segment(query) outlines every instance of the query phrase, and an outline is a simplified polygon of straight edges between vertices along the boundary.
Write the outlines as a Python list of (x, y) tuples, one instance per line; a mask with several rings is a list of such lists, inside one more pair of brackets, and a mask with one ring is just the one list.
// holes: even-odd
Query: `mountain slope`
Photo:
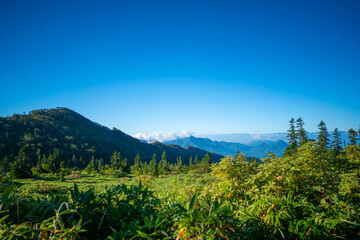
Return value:
[(288, 145), (286, 142), (279, 140), (274, 142), (270, 141), (261, 141), (254, 143), (250, 146), (239, 143), (226, 142), (222, 141), (221, 142), (215, 141), (205, 138), (198, 138), (191, 136), (191, 137), (164, 142), (164, 144), (176, 144), (183, 147), (193, 146), (209, 151), (218, 153), (222, 155), (234, 155), (237, 151), (251, 157), (262, 158), (266, 156), (268, 152), (272, 152), (279, 155), (283, 154)]
[[(178, 146), (170, 146), (159, 143), (152, 144), (148, 144), (134, 138), (115, 128), (112, 130), (97, 123), (95, 123), (75, 112), (66, 108), (47, 109), (31, 111), (28, 115), (21, 115), (15, 114), (11, 117), (4, 118), (0, 118), (0, 165), (8, 164), (17, 154), (20, 148), (25, 145), (31, 150), (33, 164), (44, 154), (52, 154), (54, 150), (59, 151), (61, 159), (70, 165), (82, 167), (86, 166), (92, 157), (97, 158), (103, 158), (104, 162), (108, 163), (110, 157), (115, 150), (121, 152), (122, 158), (127, 158), (131, 163), (138, 152), (143, 161), (149, 161), (154, 153), (157, 155), (157, 159), (161, 159), (161, 153), (166, 150), (169, 162), (176, 162), (176, 158), (181, 156), (184, 163), (187, 163), (188, 159), (197, 155), (201, 159), (207, 152), (197, 148), (190, 150), (182, 148)], [(219, 161), (222, 156), (218, 154), (212, 154), (211, 156), (214, 161)], [(76, 163), (70, 159), (75, 158)]]
[(178, 145), (182, 147), (192, 146), (208, 150), (206, 151), (214, 152), (218, 153), (222, 155), (233, 155), (237, 152), (235, 151), (244, 152), (248, 152), (251, 148), (243, 144), (237, 143), (220, 142), (211, 140), (206, 138), (198, 138), (191, 136), (190, 137), (181, 139), (178, 139), (170, 141), (164, 142), (164, 144), (174, 144)]
[(262, 158), (266, 156), (268, 152), (271, 152), (276, 154), (279, 156), (281, 156), (285, 151), (285, 150), (288, 146), (289, 145), (285, 142), (280, 140), (274, 142), (268, 141), (258, 144), (254, 145), (246, 154), (253, 156), (257, 156), (260, 158)]

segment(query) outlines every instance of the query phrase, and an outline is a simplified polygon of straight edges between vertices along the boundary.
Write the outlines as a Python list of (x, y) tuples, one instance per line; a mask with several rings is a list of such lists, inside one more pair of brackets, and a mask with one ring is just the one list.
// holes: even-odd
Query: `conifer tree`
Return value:
[(158, 173), (157, 165), (156, 154), (153, 154), (152, 160), (149, 162), (148, 169), (148, 173), (153, 176), (156, 176)]
[(125, 159), (121, 159), (120, 162), (120, 167), (119, 169), (120, 171), (128, 173), (130, 171), (129, 166), (127, 163), (127, 158), (123, 158)]
[(297, 137), (299, 140), (299, 145), (301, 146), (305, 144), (307, 141), (308, 143), (308, 138), (305, 130), (303, 126), (305, 125), (302, 119), (303, 118), (298, 118), (296, 121), (296, 125), (297, 129), (296, 134), (297, 132)]
[(15, 178), (27, 178), (31, 177), (31, 168), (30, 166), (31, 158), (30, 154), (25, 146), (23, 146), (20, 150), (16, 159), (11, 165), (10, 168), (10, 176), (14, 177)]
[(47, 156), (44, 154), (43, 155), (40, 162), (39, 167), (39, 168), (42, 173), (46, 172), (44, 173), (50, 173), (52, 172), (52, 168), (50, 160), (50, 154), (49, 157), (45, 157)]
[(99, 158), (101, 159), (97, 159), (96, 162), (96, 166), (99, 172), (103, 167), (103, 163), (104, 165), (103, 160), (103, 158)]
[(95, 172), (96, 171), (95, 164), (94, 156), (93, 155), (90, 162), (84, 170), (87, 174), (91, 174)]
[(189, 161), (189, 170), (192, 170), (194, 166), (193, 165), (193, 161), (192, 156), (190, 156)]
[(182, 159), (180, 155), (178, 158), (177, 156), (177, 162), (176, 166), (177, 172), (180, 172), (178, 173), (182, 172), (183, 167), (182, 163)]
[(140, 154), (138, 154), (135, 156), (134, 163), (130, 168), (131, 168), (131, 173), (137, 175), (141, 175), (143, 173), (142, 170), (141, 165), (141, 161)]
[(162, 156), (162, 160), (163, 160), (167, 161), (167, 155), (165, 150), (164, 149)]
[(332, 142), (332, 149), (335, 150), (336, 154), (340, 152), (341, 150), (342, 152), (342, 147), (341, 143), (340, 134), (338, 130), (338, 128), (335, 128), (334, 132), (333, 133), (334, 140)]
[(194, 161), (194, 165), (197, 165), (199, 163), (198, 160), (198, 155), (196, 155)]
[(58, 151), (53, 151), (55, 152), (51, 155), (49, 155), (52, 171), (53, 173), (57, 172), (60, 168), (60, 156)]
[(322, 150), (326, 150), (330, 141), (329, 138), (329, 133), (327, 131), (326, 124), (322, 121), (321, 121), (318, 126), (319, 129), (318, 142), (319, 145)]
[(167, 155), (165, 150), (164, 150), (162, 155), (162, 159), (159, 162), (158, 166), (158, 170), (159, 174), (164, 175), (168, 174), (169, 172), (169, 168), (167, 160)]
[(295, 151), (298, 144), (297, 143), (297, 139), (298, 137), (295, 128), (295, 121), (293, 117), (290, 121), (290, 129), (286, 131), (288, 132), (287, 136), (289, 144), (285, 151), (285, 155), (291, 155)]
[(121, 156), (120, 152), (118, 152), (114, 151), (113, 155), (110, 157), (110, 161), (111, 165), (110, 166), (116, 170), (118, 170), (121, 166), (121, 161), (120, 163)]
[(350, 145), (356, 145), (357, 141), (357, 132), (355, 130), (351, 129), (348, 131), (350, 140)]
[(240, 154), (238, 149), (237, 152), (235, 154), (235, 158), (237, 158), (241, 155)]
[(293, 117), (290, 121), (290, 129), (286, 131), (288, 132), (287, 137), (289, 140), (289, 147), (294, 148), (296, 148), (297, 144), (297, 135), (295, 129), (295, 121)]
[(210, 152), (207, 152), (205, 156), (203, 158), (200, 164), (201, 171), (204, 172), (209, 172), (211, 163), (211, 157)]

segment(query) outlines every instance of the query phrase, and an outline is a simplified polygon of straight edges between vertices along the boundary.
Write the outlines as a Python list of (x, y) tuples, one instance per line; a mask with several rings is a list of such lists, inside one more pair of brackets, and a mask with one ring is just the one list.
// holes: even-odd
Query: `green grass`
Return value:
[(188, 195), (196, 192), (205, 194), (210, 192), (218, 181), (216, 177), (213, 177), (209, 174), (175, 174), (157, 177), (147, 176), (149, 175), (135, 176), (131, 175), (121, 178), (117, 178), (113, 176), (101, 175), (83, 175), (83, 174), (75, 178), (67, 178), (62, 183), (59, 176), (45, 175), (31, 179), (16, 179), (16, 181), (22, 185), (18, 189), (31, 195), (37, 196), (46, 194), (67, 192), (67, 190), (73, 187), (75, 182), (81, 191), (92, 189), (97, 193), (103, 192), (106, 188), (120, 184), (133, 185), (138, 185), (140, 181), (152, 191), (154, 191), (155, 196), (161, 197), (165, 196), (169, 197), (172, 196), (178, 200), (181, 199), (185, 199)]

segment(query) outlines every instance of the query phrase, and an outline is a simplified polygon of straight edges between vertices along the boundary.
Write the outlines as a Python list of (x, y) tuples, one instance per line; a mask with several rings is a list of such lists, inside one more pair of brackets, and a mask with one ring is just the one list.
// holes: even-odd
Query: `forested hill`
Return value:
[[(11, 117), (0, 118), (0, 166), (5, 169), (18, 153), (22, 146), (27, 146), (31, 153), (33, 164), (44, 155), (52, 154), (58, 150), (61, 160), (70, 166), (85, 167), (93, 156), (96, 159), (103, 159), (104, 163), (108, 163), (111, 155), (116, 151), (121, 153), (121, 158), (127, 158), (129, 163), (132, 163), (136, 154), (140, 154), (142, 161), (150, 161), (155, 152), (159, 161), (164, 150), (166, 151), (168, 158), (168, 162), (175, 163), (177, 157), (181, 156), (184, 163), (188, 162), (191, 155), (194, 158), (197, 154), (199, 159), (203, 158), (206, 153), (206, 151), (194, 147), (184, 148), (174, 145), (165, 145), (157, 142), (151, 144), (145, 143), (128, 135), (121, 131), (114, 128), (113, 130), (94, 122), (71, 110), (66, 108), (58, 108), (54, 109), (44, 109), (32, 111), (27, 115), (23, 115), (15, 114)], [(211, 154), (212, 161), (219, 161), (222, 156), (218, 154)]]

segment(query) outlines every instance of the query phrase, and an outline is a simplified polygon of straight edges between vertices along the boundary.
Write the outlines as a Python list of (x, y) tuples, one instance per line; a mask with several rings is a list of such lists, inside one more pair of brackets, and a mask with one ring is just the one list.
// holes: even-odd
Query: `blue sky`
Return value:
[(360, 103), (359, 99), (360, 79), (360, 1), (135, 1), (0, 1), (0, 116), (8, 116), (40, 108), (68, 107), (92, 120), (109, 127), (116, 127), (130, 134), (141, 132), (172, 132), (189, 131), (199, 134), (238, 133), (266, 133), (287, 131), (290, 117), (303, 117), (307, 131), (316, 131), (318, 123), (323, 120), (331, 131), (336, 127), (342, 130), (358, 129), (360, 122)]

